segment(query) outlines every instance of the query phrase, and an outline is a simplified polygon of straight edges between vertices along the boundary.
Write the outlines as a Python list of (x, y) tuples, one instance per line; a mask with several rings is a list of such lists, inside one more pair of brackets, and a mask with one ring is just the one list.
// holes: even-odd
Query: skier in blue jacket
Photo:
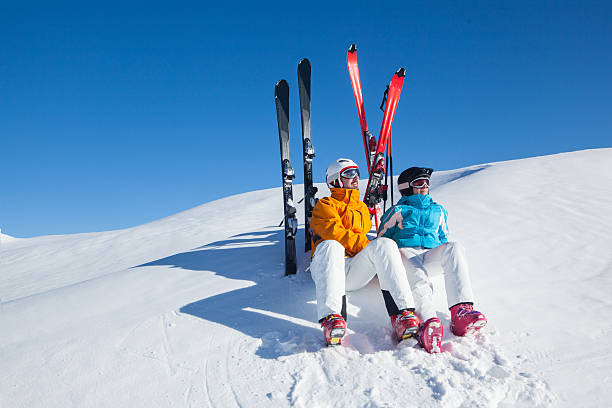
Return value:
[(412, 167), (402, 172), (398, 180), (398, 189), (402, 195), (398, 203), (383, 214), (377, 236), (392, 238), (398, 245), (410, 285), (422, 323), (419, 334), (419, 342), (429, 353), (440, 352), (443, 329), (440, 319), (436, 317), (436, 311), (433, 305), (433, 286), (430, 279), (442, 270), (444, 278), (448, 305), (451, 312), (451, 328), (454, 334), (460, 336), (476, 331), (483, 327), (487, 321), (483, 314), (473, 309), (473, 297), (466, 258), (464, 249), (459, 243), (448, 240), (447, 211), (443, 206), (433, 201), (429, 193), (430, 178), (434, 169), (419, 167)]

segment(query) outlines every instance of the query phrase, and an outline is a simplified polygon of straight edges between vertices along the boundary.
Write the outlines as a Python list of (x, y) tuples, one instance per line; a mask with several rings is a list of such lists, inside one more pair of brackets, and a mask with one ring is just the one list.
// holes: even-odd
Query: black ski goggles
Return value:
[(356, 176), (360, 176), (360, 174), (359, 169), (355, 167), (351, 167), (341, 171), (340, 176), (344, 178), (351, 179), (352, 179)]

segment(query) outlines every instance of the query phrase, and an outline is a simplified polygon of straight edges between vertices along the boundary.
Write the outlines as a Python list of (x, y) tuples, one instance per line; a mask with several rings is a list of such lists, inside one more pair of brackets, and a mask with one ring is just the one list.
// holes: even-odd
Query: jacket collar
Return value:
[(360, 191), (356, 189), (338, 188), (330, 188), (331, 195), (334, 199), (348, 203), (351, 202), (355, 202), (360, 200)]
[(426, 208), (430, 206), (433, 202), (433, 201), (430, 195), (413, 194), (409, 196), (402, 196), (398, 203), (400, 205), (410, 205), (419, 208)]

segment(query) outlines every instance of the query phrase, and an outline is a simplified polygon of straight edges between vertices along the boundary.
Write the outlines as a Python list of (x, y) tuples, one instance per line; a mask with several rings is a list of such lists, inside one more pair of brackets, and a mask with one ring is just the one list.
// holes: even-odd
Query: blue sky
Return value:
[(280, 163), (273, 91), (275, 82), (283, 77), (290, 82), (292, 155), (298, 183), (302, 183), (301, 142), (296, 73), (297, 61), (306, 56), (312, 61), (312, 137), (317, 155), (314, 164), (315, 181), (323, 181), (326, 166), (338, 156), (352, 157), (365, 169), (359, 124), (345, 62), (348, 45), (357, 43), (368, 124), (377, 135), (383, 113), (378, 110), (384, 88), (397, 68), (405, 67), (407, 73), (393, 128), (395, 171), (417, 164), (444, 170), (482, 163), (612, 145), (612, 5), (609, 1), (413, 2), (349, 2), (253, 2), (211, 6), (181, 2), (105, 2), (95, 7), (76, 2), (2, 4), (0, 14), (0, 227), (4, 233), (20, 237), (106, 230), (139, 225), (221, 197), (280, 185)]

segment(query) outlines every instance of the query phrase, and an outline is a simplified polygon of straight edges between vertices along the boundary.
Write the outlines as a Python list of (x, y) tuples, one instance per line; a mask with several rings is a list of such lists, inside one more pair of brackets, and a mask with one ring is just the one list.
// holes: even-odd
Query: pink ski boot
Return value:
[(487, 320), (483, 314), (473, 309), (473, 305), (469, 303), (460, 303), (450, 308), (451, 314), (451, 328), (453, 333), (457, 336), (463, 336), (469, 333), (472, 333), (477, 331), (486, 325)]
[(346, 323), (344, 319), (341, 315), (335, 314), (331, 314), (326, 317), (321, 324), (321, 326), (323, 329), (326, 342), (327, 346), (341, 345), (342, 337), (344, 336), (346, 329)]
[(419, 344), (429, 353), (441, 353), (441, 343), (443, 335), (443, 326), (441, 321), (438, 317), (434, 317), (429, 319), (421, 325), (419, 336)]
[(415, 337), (418, 332), (420, 323), (420, 319), (412, 311), (408, 310), (403, 310), (398, 314), (390, 316), (391, 321), (393, 328), (398, 340), (398, 342), (408, 338)]

